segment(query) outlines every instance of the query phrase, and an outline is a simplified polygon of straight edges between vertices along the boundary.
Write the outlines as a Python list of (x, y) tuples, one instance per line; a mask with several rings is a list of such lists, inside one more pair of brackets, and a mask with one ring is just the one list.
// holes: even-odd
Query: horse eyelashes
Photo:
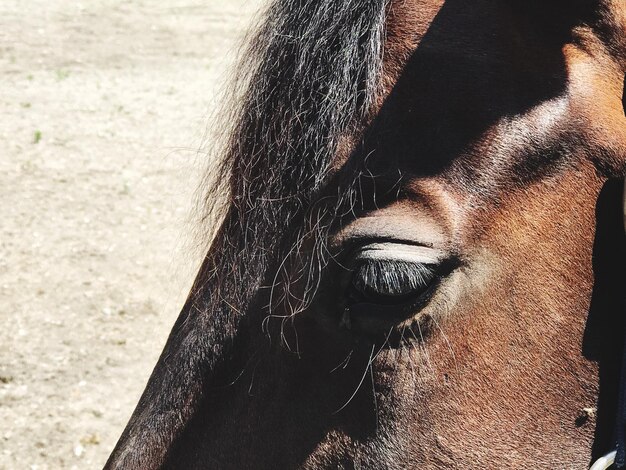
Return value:
[(360, 300), (374, 300), (378, 297), (391, 299), (401, 297), (416, 295), (426, 290), (436, 277), (435, 267), (430, 265), (403, 261), (383, 260), (362, 260), (354, 270), (352, 276), (352, 288), (365, 298)]

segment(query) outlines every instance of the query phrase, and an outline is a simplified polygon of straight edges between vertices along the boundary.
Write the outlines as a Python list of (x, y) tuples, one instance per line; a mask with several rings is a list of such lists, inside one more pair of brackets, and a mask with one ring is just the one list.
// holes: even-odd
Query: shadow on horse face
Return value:
[(616, 411), (624, 336), (624, 319), (620, 312), (625, 310), (623, 288), (626, 282), (626, 241), (623, 230), (623, 209), (620, 199), (623, 189), (622, 183), (611, 179), (604, 186), (598, 198), (596, 208), (596, 232), (593, 256), (594, 284), (587, 322), (583, 340), (583, 354), (590, 360), (599, 362), (599, 389), (597, 422), (593, 450), (594, 459), (604, 454), (613, 446)]
[[(608, 152), (601, 135), (612, 133), (613, 117), (588, 130), (601, 105), (589, 106), (589, 97), (599, 95), (614, 116), (612, 87), (623, 77), (584, 25), (596, 19), (596, 10), (586, 2), (575, 2), (563, 13), (563, 3), (448, 0), (444, 2), (409, 1), (389, 3), (381, 100), (371, 118), (345, 139), (349, 144), (334, 162), (335, 170), (317, 205), (337, 215), (330, 223), (328, 246), (330, 255), (309, 308), (291, 318), (288, 308), (269, 317), (270, 289), (261, 289), (233, 338), (231, 351), (203, 389), (201, 404), (167, 453), (166, 468), (490, 468), (494, 466), (523, 468), (586, 466), (593, 453), (608, 450), (618, 367), (613, 355), (621, 346), (616, 318), (623, 309), (617, 279), (612, 273), (624, 260), (622, 228), (614, 227), (618, 187), (606, 181), (624, 161), (599, 161)], [(305, 297), (306, 279), (299, 279), (283, 297)], [(598, 419), (580, 419), (582, 411), (595, 408), (599, 397)], [(306, 264), (317, 241), (311, 240), (300, 253)], [(275, 272), (269, 272), (265, 285), (274, 285)], [(589, 78), (588, 88), (576, 85)]]

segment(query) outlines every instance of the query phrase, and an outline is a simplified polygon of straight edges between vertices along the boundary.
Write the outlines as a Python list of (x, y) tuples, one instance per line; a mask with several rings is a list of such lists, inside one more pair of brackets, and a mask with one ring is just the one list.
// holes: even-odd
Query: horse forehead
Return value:
[[(482, 167), (489, 167), (489, 178), (500, 173), (510, 175), (512, 166), (529, 161), (527, 168), (519, 167), (516, 171), (538, 170), (545, 164), (555, 165), (554, 154), (542, 161), (537, 154), (551, 151), (577, 134), (584, 133), (592, 143), (617, 136), (624, 141), (623, 110), (617, 97), (621, 95), (619, 73), (611, 68), (610, 63), (594, 53), (594, 46), (585, 50), (572, 44), (571, 25), (555, 24), (552, 32), (549, 24), (536, 25), (535, 21), (546, 21), (538, 11), (515, 17), (521, 13), (513, 2), (417, 0), (391, 2), (384, 68), (384, 97), (369, 133), (385, 164), (422, 176), (433, 176), (469, 165), (474, 172)], [(600, 134), (611, 128), (617, 129), (606, 136)], [(593, 43), (593, 35), (589, 34), (588, 46)], [(589, 125), (607, 121), (610, 125)], [(480, 178), (472, 183), (481, 184)]]

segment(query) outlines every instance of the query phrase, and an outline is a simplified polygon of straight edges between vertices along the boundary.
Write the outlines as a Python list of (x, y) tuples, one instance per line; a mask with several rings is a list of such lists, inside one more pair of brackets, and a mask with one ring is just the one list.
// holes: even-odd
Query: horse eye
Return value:
[(359, 303), (364, 302), (376, 304), (388, 304), (401, 303), (409, 299), (415, 298), (426, 292), (436, 279), (436, 266), (432, 265), (403, 261), (377, 260), (362, 260), (353, 271), (348, 300), (353, 303)]

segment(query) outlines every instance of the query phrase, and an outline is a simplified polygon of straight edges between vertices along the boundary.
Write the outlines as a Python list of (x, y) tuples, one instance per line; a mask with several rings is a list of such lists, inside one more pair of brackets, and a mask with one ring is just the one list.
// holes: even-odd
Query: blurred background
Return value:
[(57, 0), (1, 0), (0, 11), (0, 193), (0, 469), (66, 469), (101, 468), (131, 414), (188, 291), (200, 258), (192, 237), (198, 226), (193, 215), (195, 191), (207, 161), (200, 147), (210, 147), (215, 126), (208, 126), (220, 93), (228, 84), (239, 46), (264, 0), (87, 0), (80, 2)]

